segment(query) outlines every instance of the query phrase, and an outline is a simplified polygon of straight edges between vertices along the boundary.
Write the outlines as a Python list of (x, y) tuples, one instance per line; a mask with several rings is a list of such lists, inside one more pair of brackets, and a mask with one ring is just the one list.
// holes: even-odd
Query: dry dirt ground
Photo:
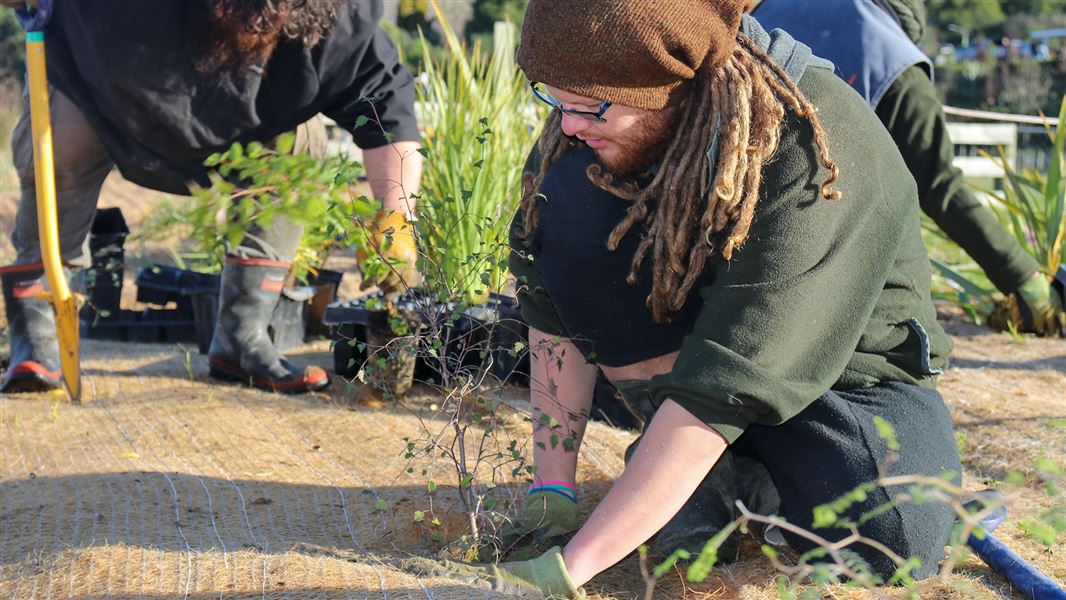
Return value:
[[(59, 395), (12, 395), (0, 399), (0, 596), (14, 598), (253, 598), (491, 598), (493, 594), (451, 581), (413, 578), (389, 565), (395, 555), (433, 552), (435, 532), (450, 540), (462, 533), (455, 479), (445, 460), (405, 459), (405, 441), (441, 425), (431, 412), (438, 399), (419, 391), (403, 409), (352, 401), (357, 391), (337, 381), (326, 393), (289, 397), (218, 384), (206, 378), (206, 361), (193, 348), (86, 341), (83, 348), (84, 406), (72, 406)], [(1053, 506), (1032, 463), (1042, 457), (1066, 466), (1066, 342), (995, 334), (945, 313), (944, 322), (957, 343), (952, 364), (940, 386), (953, 414), (968, 489), (982, 489), (1016, 470), (1026, 476), (1024, 483), (1008, 488), (1010, 517), (996, 535), (1058, 582), (1066, 582), (1066, 538), (1049, 551), (1017, 529), (1020, 520)], [(773, 572), (752, 540), (746, 541), (740, 563), (716, 570), (707, 582), (689, 585), (678, 571), (668, 574), (655, 590), (656, 598), (774, 598)], [(580, 476), (586, 512), (622, 469), (621, 455), (633, 434), (593, 423), (581, 454)], [(1021, 598), (1005, 582), (973, 557), (945, 579), (923, 592), (923, 598)], [(587, 586), (594, 598), (641, 598), (644, 588), (637, 560), (631, 557)], [(113, 177), (107, 184), (102, 206), (121, 206), (134, 227), (159, 197)], [(528, 424), (522, 423), (523, 390), (509, 389), (490, 397), (515, 408), (501, 426), (528, 456)], [(15, 195), (9, 172), (0, 177), (0, 221), (6, 234), (14, 214)], [(297, 363), (330, 364), (328, 342), (317, 340), (290, 354)], [(866, 598), (870, 593), (836, 587), (822, 592), (828, 598)], [(149, 256), (164, 256), (171, 240), (144, 246)], [(0, 255), (9, 256), (10, 244), (2, 237)], [(500, 486), (508, 493), (519, 493), (521, 484)], [(426, 490), (430, 479), (441, 484), (432, 494)], [(351, 267), (351, 259), (340, 258), (335, 266)]]

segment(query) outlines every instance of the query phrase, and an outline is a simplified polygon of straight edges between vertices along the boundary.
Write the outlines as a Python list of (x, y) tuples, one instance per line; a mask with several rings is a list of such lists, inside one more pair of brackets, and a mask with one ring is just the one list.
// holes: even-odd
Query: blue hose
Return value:
[(986, 533), (983, 540), (971, 535), (967, 543), (982, 560), (1008, 580), (1017, 590), (1031, 600), (1066, 600), (1066, 590), (1038, 570), (1031, 564), (1012, 551), (990, 533)]

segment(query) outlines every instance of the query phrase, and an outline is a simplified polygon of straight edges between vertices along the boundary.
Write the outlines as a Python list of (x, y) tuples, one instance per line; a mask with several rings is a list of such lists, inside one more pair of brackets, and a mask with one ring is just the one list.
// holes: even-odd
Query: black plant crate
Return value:
[[(487, 365), (491, 374), (502, 382), (519, 384), (528, 383), (528, 328), (522, 320), (512, 298), (494, 296), (486, 304), (465, 309), (450, 303), (437, 303), (428, 298), (413, 293), (402, 296), (395, 304), (396, 308), (407, 313), (417, 315), (421, 322), (419, 335), (423, 338), (415, 368), (415, 380), (440, 384), (446, 375), (465, 375), (476, 378)], [(366, 359), (366, 326), (371, 312), (366, 306), (383, 301), (379, 293), (353, 300), (328, 305), (324, 319), (334, 343), (334, 370), (340, 376), (350, 378), (355, 376)], [(441, 343), (434, 344), (431, 337), (437, 337)]]
[(116, 311), (106, 314), (88, 310), (87, 312), (84, 306), (79, 316), (79, 323), (80, 337), (88, 339), (93, 339), (119, 341), (126, 341), (127, 327), (132, 320), (123, 318), (122, 314), (135, 311)]
[(89, 318), (80, 318), (81, 336), (92, 339), (100, 339), (141, 343), (174, 343), (195, 341), (195, 330), (192, 320), (181, 315), (177, 311), (161, 310), (147, 310), (141, 311), (118, 310), (105, 314), (101, 313)]
[(137, 288), (137, 301), (142, 303), (163, 306), (170, 302), (175, 302), (178, 310), (186, 313), (191, 317), (192, 306), (189, 299), (193, 294), (210, 293), (218, 294), (221, 279), (219, 275), (201, 273), (170, 266), (152, 265), (140, 269), (135, 280)]
[[(196, 340), (194, 323), (191, 315), (174, 310), (153, 310), (149, 309), (140, 312), (140, 323), (143, 328), (146, 341), (151, 341), (153, 335), (150, 331), (155, 329), (154, 341), (158, 343), (181, 343), (192, 342)], [(129, 341), (138, 341), (131, 337)]]
[(427, 339), (417, 361), (415, 375), (418, 380), (438, 384), (445, 381), (445, 374), (452, 376), (461, 375), (472, 378), (477, 377), (488, 354), (489, 331), (483, 320), (472, 314), (470, 310), (458, 313), (455, 306), (439, 306), (437, 315), (428, 317), (426, 326), (421, 334), (425, 338), (437, 337), (440, 341), (440, 348), (435, 355), (430, 350), (432, 342)]
[(519, 385), (528, 385), (530, 366), (529, 359), (528, 338), (529, 328), (522, 318), (520, 310), (514, 297), (493, 294), (490, 299), (496, 319), (492, 330), (491, 345), (493, 362), (491, 373), (503, 382)]
[(100, 262), (108, 262), (107, 259), (116, 255), (122, 257), (124, 242), (130, 231), (120, 208), (103, 208), (97, 210), (90, 230), (89, 245), (94, 267), (97, 263), (97, 258), (104, 259)]
[(313, 286), (331, 284), (337, 286), (341, 283), (343, 276), (343, 272), (326, 269), (317, 269), (315, 273), (309, 275), (307, 279), (307, 285)]
[(322, 336), (329, 334), (328, 328), (324, 322), (325, 311), (330, 304), (336, 302), (338, 290), (343, 277), (343, 272), (324, 269), (318, 269), (316, 273), (308, 278), (307, 285), (314, 287), (314, 294), (307, 309), (306, 321), (307, 325), (306, 334), (310, 336)]
[(89, 319), (108, 314), (118, 310), (121, 302), (123, 271), (120, 264), (118, 268), (110, 269), (92, 267), (84, 271), (80, 276), (86, 291), (86, 301), (80, 312), (80, 317)]
[(208, 354), (210, 345), (213, 335), (218, 312), (218, 295), (217, 291), (213, 293), (197, 293), (190, 296), (193, 314), (193, 325), (199, 354)]
[(327, 326), (333, 345), (334, 370), (338, 375), (349, 379), (355, 377), (366, 358), (366, 326), (371, 312), (365, 307), (365, 299), (352, 301), (336, 302), (327, 305), (322, 322)]
[(87, 319), (94, 319), (101, 314), (109, 314), (119, 309), (123, 282), (124, 260), (124, 242), (130, 231), (119, 208), (104, 208), (97, 211), (90, 229), (89, 244), (92, 265), (80, 275), (85, 285), (87, 301), (80, 315)]

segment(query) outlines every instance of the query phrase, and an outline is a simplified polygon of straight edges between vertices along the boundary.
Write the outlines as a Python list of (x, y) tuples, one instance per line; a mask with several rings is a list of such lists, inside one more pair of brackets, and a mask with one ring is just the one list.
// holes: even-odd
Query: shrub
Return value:
[(281, 135), (273, 149), (253, 141), (246, 146), (235, 143), (225, 152), (211, 155), (204, 163), (211, 169), (211, 187), (194, 189), (191, 198), (175, 203), (164, 203), (137, 234), (138, 238), (152, 238), (176, 229), (187, 233), (196, 250), (203, 258), (198, 266), (202, 270), (218, 270), (227, 246), (239, 245), (252, 225), (267, 228), (275, 217), (283, 216), (305, 227), (294, 265), (295, 276), (299, 281), (324, 261), (330, 248), (336, 244), (355, 244), (362, 236), (353, 235), (356, 219), (370, 219), (377, 206), (364, 196), (352, 198), (350, 189), (363, 167), (341, 155), (317, 160), (306, 154), (290, 154), (295, 138), (293, 134)]

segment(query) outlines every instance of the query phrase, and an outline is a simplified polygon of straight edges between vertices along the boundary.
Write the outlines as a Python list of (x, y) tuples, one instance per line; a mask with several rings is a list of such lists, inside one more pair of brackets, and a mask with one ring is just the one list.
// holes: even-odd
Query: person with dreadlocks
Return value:
[[(407, 223), (412, 217), (421, 168), (412, 76), (399, 64), (396, 49), (378, 25), (383, 11), (381, 0), (95, 0), (91, 2), (56, 2), (46, 33), (62, 259), (73, 268), (90, 265), (87, 240), (101, 187), (114, 165), (127, 179), (150, 189), (188, 195), (190, 186), (211, 184), (203, 160), (235, 143), (271, 142), (286, 132), (295, 132), (295, 151), (325, 156), (325, 128), (316, 115), (323, 112), (349, 131), (364, 151), (364, 162), (373, 195), (382, 205), (372, 237), (392, 233), (393, 243), (382, 252), (397, 267), (377, 284), (389, 295), (417, 282), (415, 245)], [(251, 227), (243, 241), (226, 249), (217, 322), (209, 353), (210, 376), (289, 393), (320, 389), (330, 382), (320, 367), (297, 368), (272, 346), (267, 327), (301, 237), (301, 226), (279, 216), (267, 228)], [(0, 380), (0, 392), (41, 391), (60, 386), (59, 359), (52, 310), (35, 292), (44, 286), (38, 238), (28, 102), (24, 99), (23, 111), (12, 138), (13, 156), (22, 189), (11, 238), (16, 251), (13, 263), (0, 268), (11, 341), (10, 365)], [(3, 0), (4, 5), (20, 6), (23, 2)]]
[[(732, 519), (736, 499), (759, 512), (773, 512), (831, 542), (844, 539), (851, 531), (814, 526), (813, 509), (871, 482), (866, 495), (840, 515), (851, 520), (908, 490), (880, 483), (879, 476), (908, 474), (957, 480), (960, 467), (947, 408), (934, 386), (952, 344), (937, 322), (930, 294), (931, 269), (920, 235), (917, 191), (905, 163), (873, 111), (807, 47), (779, 29), (770, 35), (752, 17), (741, 17), (747, 1), (649, 2), (593, 0), (577, 3), (530, 0), (517, 57), (538, 98), (554, 107), (527, 167), (522, 203), (513, 228), (511, 269), (518, 279), (522, 313), (530, 326), (535, 478), (514, 526), (541, 540), (578, 529), (576, 467), (598, 366), (633, 404), (654, 411), (620, 477), (565, 547), (556, 546), (534, 559), (479, 566), (410, 558), (401, 567), (416, 573), (448, 576), (505, 591), (581, 598), (581, 586), (653, 537), (656, 555), (682, 548), (696, 551)], [(849, 545), (853, 568), (888, 579), (901, 559), (916, 558), (915, 579), (934, 574), (949, 537), (954, 514), (946, 505), (904, 503), (866, 518), (856, 529), (871, 543)], [(801, 553), (816, 547), (809, 538), (779, 530), (784, 541)], [(892, 457), (878, 432), (890, 423), (902, 449)]]
[(992, 283), (1005, 295), (990, 317), (990, 325), (1003, 331), (1013, 325), (1017, 330), (1045, 336), (1066, 336), (1066, 310), (1039, 265), (1003, 227), (993, 213), (964, 184), (962, 172), (953, 165), (953, 149), (943, 110), (932, 82), (932, 63), (917, 46), (925, 32), (925, 9), (921, 0), (822, 0), (813, 11), (808, 0), (762, 0), (751, 13), (768, 29), (781, 28), (810, 46), (816, 54), (835, 63), (836, 73), (851, 85), (873, 107), (900, 150), (918, 186), (920, 207), (939, 227), (980, 265)]

